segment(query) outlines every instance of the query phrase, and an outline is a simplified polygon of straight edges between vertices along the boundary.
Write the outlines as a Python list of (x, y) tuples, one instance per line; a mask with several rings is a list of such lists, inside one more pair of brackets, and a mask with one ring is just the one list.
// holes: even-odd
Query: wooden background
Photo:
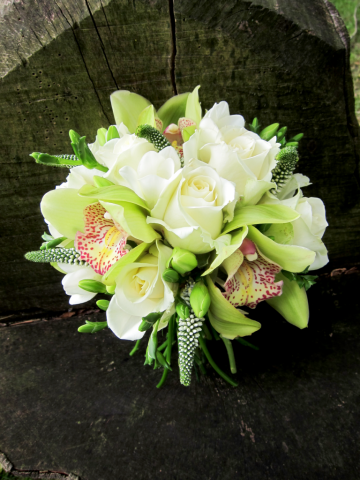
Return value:
[(352, 84), (349, 67), (348, 34), (334, 7), (326, 0), (216, 0), (128, 0), (16, 0), (12, 2), (1, 0), (0, 5), (0, 116), (1, 274), (0, 313), (48, 311), (65, 309), (69, 304), (60, 284), (61, 275), (46, 265), (26, 263), (23, 256), (26, 251), (38, 249), (45, 226), (38, 208), (42, 195), (65, 179), (66, 171), (37, 166), (29, 155), (33, 151), (53, 153), (72, 153), (67, 133), (71, 127), (93, 141), (97, 128), (114, 123), (108, 96), (116, 89), (128, 89), (146, 96), (158, 107), (173, 94), (188, 91), (201, 84), (200, 96), (204, 108), (210, 108), (215, 101), (228, 100), (232, 113), (242, 113), (248, 121), (257, 115), (262, 125), (278, 122), (289, 127), (290, 134), (305, 132), (305, 138), (301, 144), (301, 172), (309, 176), (314, 184), (305, 190), (307, 196), (320, 196), (325, 202), (330, 225), (325, 238), (333, 265), (341, 266), (360, 260), (360, 212), (358, 167), (359, 153), (359, 128), (355, 118)]

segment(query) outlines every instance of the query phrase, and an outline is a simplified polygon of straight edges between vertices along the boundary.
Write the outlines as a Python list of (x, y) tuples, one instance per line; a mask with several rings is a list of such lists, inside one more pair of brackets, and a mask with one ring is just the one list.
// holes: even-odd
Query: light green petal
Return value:
[(132, 236), (137, 239), (147, 243), (151, 243), (155, 240), (162, 237), (146, 222), (146, 216), (143, 211), (139, 206), (132, 203), (124, 202), (120, 202), (116, 204), (100, 201), (101, 205), (107, 210), (115, 221), (120, 224), (123, 229)]
[(60, 233), (67, 238), (74, 239), (77, 232), (78, 231), (84, 232), (84, 227), (83, 212), (85, 207), (97, 201), (96, 199), (88, 197), (82, 197), (78, 195), (78, 189), (60, 188), (49, 192), (43, 197), (40, 205), (41, 211), (45, 219)]
[(147, 210), (149, 210), (146, 204), (134, 191), (129, 188), (122, 186), (117, 185), (113, 185), (97, 188), (91, 185), (85, 184), (79, 191), (79, 195), (86, 197), (96, 198), (95, 199), (112, 203), (127, 202), (135, 204)]
[(227, 233), (244, 225), (251, 225), (269, 223), (271, 224), (276, 223), (287, 223), (296, 220), (301, 215), (291, 208), (281, 205), (255, 205), (242, 207), (238, 204), (235, 209), (233, 220), (226, 225), (222, 233)]
[(285, 320), (301, 329), (306, 328), (308, 324), (309, 316), (309, 308), (307, 296), (305, 289), (299, 287), (296, 281), (291, 281), (280, 273), (276, 275), (276, 281), (283, 280), (282, 294), (283, 295), (266, 300), (267, 303), (285, 318)]
[(245, 336), (250, 335), (261, 328), (261, 324), (244, 316), (241, 311), (237, 309), (226, 300), (219, 289), (214, 284), (210, 276), (207, 276), (207, 284), (211, 299), (210, 311), (208, 312), (210, 321), (215, 330), (225, 337), (231, 339), (233, 339), (238, 336), (242, 337)]
[(123, 268), (128, 264), (136, 262), (143, 253), (148, 250), (152, 243), (142, 243), (140, 244), (118, 260), (104, 275), (101, 281), (106, 285), (115, 285), (115, 280)]
[(239, 229), (233, 232), (232, 232), (230, 245), (225, 245), (217, 255), (209, 267), (201, 276), (209, 275), (213, 270), (221, 265), (224, 260), (230, 256), (239, 248), (242, 243), (248, 232), (248, 227), (244, 226)]
[(197, 126), (199, 126), (202, 116), (201, 106), (199, 100), (199, 96), (198, 91), (200, 87), (200, 85), (198, 85), (198, 86), (194, 88), (193, 92), (188, 95), (186, 106), (185, 115), (186, 118), (189, 118), (195, 122)]
[(264, 255), (274, 262), (281, 266), (282, 269), (297, 273), (301, 272), (306, 269), (306, 267), (312, 264), (315, 258), (316, 253), (306, 248), (297, 246), (287, 245), (282, 245), (275, 242), (263, 234), (253, 226), (249, 226), (248, 238), (255, 243), (263, 255)]
[(155, 119), (156, 113), (155, 109), (153, 105), (149, 105), (141, 112), (138, 118), (137, 122), (137, 126), (146, 124), (156, 128), (156, 124)]
[(116, 123), (118, 125), (123, 122), (127, 127), (131, 134), (135, 132), (139, 115), (151, 102), (139, 95), (125, 90), (119, 90), (111, 94), (110, 99)]
[(281, 224), (272, 224), (269, 229), (265, 233), (267, 237), (274, 237), (274, 242), (282, 244), (291, 244), (294, 236), (294, 229), (292, 223), (285, 223)]
[(185, 116), (187, 100), (189, 92), (174, 96), (164, 103), (158, 111), (158, 117), (162, 120), (163, 124), (163, 130), (172, 123), (178, 124), (178, 119)]
[(243, 206), (249, 205), (253, 205), (257, 204), (265, 193), (272, 188), (276, 188), (276, 184), (262, 180), (258, 180), (253, 178), (249, 178), (246, 183), (245, 188), (244, 195), (241, 201)]

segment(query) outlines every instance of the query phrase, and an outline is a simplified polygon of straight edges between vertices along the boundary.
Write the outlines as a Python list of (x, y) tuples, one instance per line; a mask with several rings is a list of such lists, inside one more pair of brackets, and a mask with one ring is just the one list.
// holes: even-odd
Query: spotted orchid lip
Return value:
[(85, 233), (77, 232), (75, 240), (75, 247), (81, 254), (80, 259), (86, 261), (96, 273), (103, 275), (108, 271), (111, 266), (129, 251), (125, 248), (126, 242), (128, 235), (122, 228), (111, 219), (105, 218), (106, 210), (100, 203), (88, 205), (84, 210)]

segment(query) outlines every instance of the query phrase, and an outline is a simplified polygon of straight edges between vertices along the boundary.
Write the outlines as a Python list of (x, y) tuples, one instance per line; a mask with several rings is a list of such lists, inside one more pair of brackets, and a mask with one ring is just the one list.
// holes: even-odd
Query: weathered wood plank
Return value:
[[(72, 127), (93, 140), (97, 128), (113, 122), (109, 94), (117, 88), (131, 89), (151, 99), (158, 108), (176, 90), (181, 93), (200, 83), (203, 106), (209, 109), (214, 101), (228, 99), (232, 112), (240, 112), (248, 119), (258, 116), (263, 125), (277, 121), (290, 126), (290, 134), (302, 131), (306, 134), (301, 147), (301, 172), (310, 176), (314, 183), (305, 194), (323, 197), (326, 204), (330, 226), (325, 238), (333, 262), (348, 263), (360, 257), (360, 216), (358, 175), (359, 131), (354, 114), (352, 84), (348, 62), (348, 38), (343, 23), (327, 0), (288, 1), (282, 0), (200, 1), (174, 0), (174, 16), (168, 0), (127, 0), (26, 1), (22, 0), (2, 6), (0, 12), (0, 72), (1, 176), (0, 247), (1, 251), (0, 312), (4, 313), (34, 308), (53, 309), (65, 308), (68, 299), (62, 294), (58, 273), (46, 266), (33, 266), (23, 259), (24, 252), (38, 248), (41, 234), (45, 227), (39, 209), (41, 195), (65, 179), (65, 171), (38, 167), (28, 155), (32, 150), (70, 153), (67, 131)], [(172, 43), (172, 19), (175, 27), (175, 50)]]
[[(250, 340), (261, 348), (258, 352), (234, 344), (238, 370), (239, 388), (233, 389), (211, 374), (187, 388), (179, 384), (175, 356), (169, 380), (161, 390), (154, 388), (162, 373), (143, 366), (145, 341), (136, 356), (128, 358), (133, 342), (119, 341), (109, 330), (93, 335), (78, 334), (76, 329), (88, 316), (0, 328), (2, 359), (0, 366), (0, 447), (17, 470), (49, 470), (75, 473), (85, 480), (174, 478), (184, 480), (232, 479), (236, 478), (280, 480), (357, 479), (360, 466), (358, 447), (360, 436), (358, 407), (360, 363), (359, 271), (348, 271), (343, 275), (322, 277), (320, 282), (310, 290), (311, 319), (309, 328), (301, 331), (283, 321), (275, 313), (262, 320), (263, 328)], [(270, 312), (265, 304), (254, 312), (260, 317)], [(224, 349), (221, 367), (228, 370)], [(103, 313), (91, 319), (103, 320)]]

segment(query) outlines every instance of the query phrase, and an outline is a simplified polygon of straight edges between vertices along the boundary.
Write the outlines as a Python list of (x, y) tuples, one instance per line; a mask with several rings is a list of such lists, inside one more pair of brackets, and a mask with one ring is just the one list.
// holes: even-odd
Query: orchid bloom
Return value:
[(183, 157), (183, 148), (182, 146), (185, 141), (187, 141), (191, 133), (194, 133), (196, 126), (196, 122), (195, 122), (189, 118), (184, 117), (179, 119), (178, 124), (173, 123), (166, 127), (163, 134), (175, 149), (180, 156)]
[(281, 267), (264, 256), (252, 241), (247, 238), (245, 238), (240, 248), (236, 251), (221, 264), (229, 275), (224, 285), (225, 292), (224, 296), (230, 303), (236, 307), (241, 306), (247, 306), (254, 309), (258, 303), (273, 297), (281, 295), (282, 289), (283, 281), (275, 282), (275, 275), (281, 271)]
[(115, 263), (129, 251), (125, 247), (128, 234), (118, 223), (114, 221), (110, 215), (100, 203), (95, 203), (87, 206), (84, 210), (85, 233), (78, 231), (75, 238), (75, 247), (81, 254), (81, 260), (85, 260), (97, 274), (104, 275), (108, 270)]

